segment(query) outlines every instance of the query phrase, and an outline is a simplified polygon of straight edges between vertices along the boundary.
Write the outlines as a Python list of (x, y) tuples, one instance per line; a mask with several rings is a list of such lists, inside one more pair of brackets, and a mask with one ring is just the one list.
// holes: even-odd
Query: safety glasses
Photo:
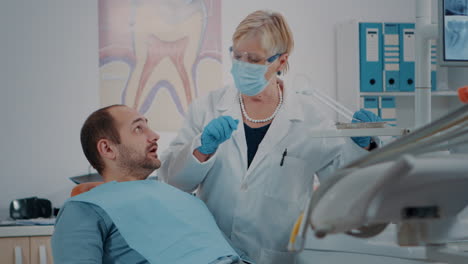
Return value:
[(270, 64), (275, 61), (275, 60), (281, 56), (281, 54), (277, 54), (267, 58), (259, 56), (258, 55), (246, 52), (239, 52), (234, 50), (232, 46), (229, 49), (232, 60), (233, 59), (246, 62), (253, 64), (261, 64), (265, 65)]

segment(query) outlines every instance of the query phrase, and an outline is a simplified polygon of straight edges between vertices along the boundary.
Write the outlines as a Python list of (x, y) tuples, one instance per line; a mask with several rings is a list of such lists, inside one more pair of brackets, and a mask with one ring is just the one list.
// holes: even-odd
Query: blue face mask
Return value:
[(265, 78), (265, 73), (267, 72), (269, 65), (253, 64), (233, 59), (231, 73), (233, 77), (236, 88), (243, 94), (249, 96), (253, 96), (258, 94), (263, 91), (269, 82)]

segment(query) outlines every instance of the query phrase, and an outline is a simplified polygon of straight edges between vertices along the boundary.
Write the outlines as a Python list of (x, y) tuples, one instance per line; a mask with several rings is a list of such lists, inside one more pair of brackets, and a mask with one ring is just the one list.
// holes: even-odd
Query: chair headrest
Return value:
[(85, 182), (87, 183), (83, 183), (79, 184), (72, 189), (71, 194), (70, 196), (72, 197), (88, 191), (99, 185), (103, 184), (105, 182)]

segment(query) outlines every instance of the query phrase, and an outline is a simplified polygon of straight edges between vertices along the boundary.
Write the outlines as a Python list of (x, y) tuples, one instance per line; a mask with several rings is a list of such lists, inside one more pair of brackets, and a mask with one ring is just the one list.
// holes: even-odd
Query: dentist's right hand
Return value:
[(230, 116), (220, 116), (210, 121), (205, 127), (202, 133), (201, 138), (201, 146), (197, 148), (199, 152), (206, 155), (212, 154), (216, 151), (220, 144), (230, 138), (234, 130), (236, 130), (239, 122), (239, 120), (235, 120)]

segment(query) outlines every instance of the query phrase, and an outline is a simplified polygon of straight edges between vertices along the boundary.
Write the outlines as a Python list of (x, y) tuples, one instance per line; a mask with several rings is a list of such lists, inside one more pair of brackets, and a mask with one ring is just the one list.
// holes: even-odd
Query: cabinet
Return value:
[(51, 236), (39, 236), (37, 237), (30, 237), (30, 258), (31, 264), (53, 264), (52, 253), (50, 243)]
[(8, 264), (12, 263), (17, 264), (26, 264), (30, 263), (29, 258), (30, 252), (29, 246), (30, 246), (28, 237), (24, 237), (20, 238), (0, 238), (0, 262), (3, 263)]
[(53, 227), (0, 227), (0, 264), (53, 264), (52, 253), (50, 243), (51, 235), (53, 231)]

